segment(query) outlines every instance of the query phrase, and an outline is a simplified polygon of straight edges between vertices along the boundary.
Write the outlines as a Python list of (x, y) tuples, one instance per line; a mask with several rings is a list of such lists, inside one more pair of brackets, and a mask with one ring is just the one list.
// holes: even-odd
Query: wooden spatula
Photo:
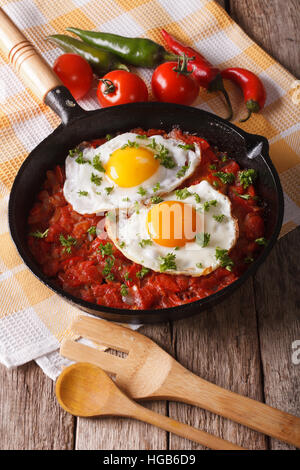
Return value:
[(101, 351), (72, 340), (66, 339), (62, 342), (60, 354), (72, 360), (91, 363), (99, 366), (107, 372), (115, 376), (117, 385), (130, 397), (135, 400), (152, 399), (162, 399), (179, 401), (198, 406), (265, 434), (296, 446), (300, 448), (300, 418), (291, 415), (254, 400), (229, 391), (204, 380), (189, 371), (182, 366), (154, 342), (140, 333), (108, 321), (84, 316), (79, 316), (73, 323), (71, 328), (76, 334), (112, 349), (129, 354), (125, 358), (116, 356), (104, 351)]

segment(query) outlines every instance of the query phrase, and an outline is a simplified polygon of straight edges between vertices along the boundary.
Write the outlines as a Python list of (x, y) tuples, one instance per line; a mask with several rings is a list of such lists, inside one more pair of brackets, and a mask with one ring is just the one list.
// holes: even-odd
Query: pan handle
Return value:
[(51, 107), (59, 116), (65, 125), (72, 120), (87, 113), (78, 105), (73, 97), (70, 93), (64, 86), (52, 69), (7, 15), (1, 7), (0, 10), (0, 48), (23, 80), (28, 88), (41, 100)]

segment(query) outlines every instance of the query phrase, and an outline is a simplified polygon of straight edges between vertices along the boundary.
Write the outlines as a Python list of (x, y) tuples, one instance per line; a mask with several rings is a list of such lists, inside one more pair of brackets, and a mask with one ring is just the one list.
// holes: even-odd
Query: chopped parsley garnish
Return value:
[(209, 169), (214, 170), (218, 169), (216, 168), (218, 167), (214, 164), (210, 164), (212, 165), (209, 165)]
[(208, 212), (209, 211), (211, 206), (216, 206), (217, 202), (217, 200), (210, 200), (212, 201), (208, 201), (204, 202), (203, 207), (204, 211)]
[(120, 292), (122, 297), (126, 297), (128, 294), (128, 287), (124, 284), (122, 284), (120, 288)]
[(114, 186), (110, 187), (105, 187), (104, 190), (106, 191), (107, 195), (112, 194), (110, 193), (114, 190)]
[(138, 194), (141, 194), (139, 195), (144, 196), (148, 193), (147, 192), (143, 187), (139, 187), (138, 192), (137, 190)]
[(263, 245), (263, 246), (267, 245), (268, 241), (263, 237), (259, 238), (258, 237), (255, 241), (255, 243), (257, 243), (259, 245)]
[(202, 247), (206, 247), (209, 243), (210, 239), (210, 235), (209, 233), (201, 232), (196, 234), (196, 243)]
[(146, 146), (150, 148), (154, 150), (155, 150), (157, 146), (157, 144), (154, 138), (152, 138), (151, 141), (151, 143)]
[(75, 161), (77, 162), (75, 163), (82, 164), (87, 164), (85, 163), (91, 164), (91, 162), (83, 157), (83, 152), (81, 151), (78, 155), (78, 156)]
[(122, 242), (119, 243), (119, 247), (122, 248), (124, 248), (126, 244), (123, 240)]
[(214, 180), (213, 182), (213, 186), (218, 189), (220, 186), (218, 182)]
[(196, 203), (200, 203), (201, 202), (201, 198), (200, 197), (197, 193), (193, 193), (193, 195), (195, 199)]
[(240, 194), (236, 193), (239, 197), (243, 199), (248, 200), (252, 198), (252, 196), (248, 194)]
[(88, 195), (88, 191), (80, 190), (78, 192), (79, 196), (87, 196)]
[(239, 179), (244, 189), (246, 189), (252, 184), (253, 184), (257, 177), (257, 171), (254, 169), (249, 169), (241, 171), (240, 171), (238, 175), (239, 175)]
[[(176, 164), (173, 158), (169, 153), (169, 150), (162, 144), (157, 144), (153, 138), (152, 140), (152, 144), (147, 145), (155, 150), (156, 152), (154, 156), (155, 159), (159, 159), (161, 165), (168, 169), (173, 169), (176, 165)], [(154, 142), (155, 143), (155, 147), (153, 147)]]
[(149, 271), (149, 269), (145, 267), (142, 267), (140, 271), (136, 272), (136, 277), (140, 279), (142, 279)]
[(224, 221), (225, 217), (225, 215), (223, 214), (219, 214), (221, 215), (213, 215), (213, 217), (216, 221), (220, 223)]
[(228, 252), (228, 250), (219, 248), (217, 246), (215, 254), (216, 259), (220, 261), (220, 265), (225, 268), (229, 271), (232, 271), (232, 268), (234, 264), (233, 260), (229, 257)]
[(92, 235), (96, 235), (96, 226), (91, 226), (87, 231), (88, 233)]
[(108, 141), (112, 139), (114, 137), (110, 134), (106, 134), (106, 140)]
[(47, 237), (49, 230), (49, 228), (47, 229), (43, 232), (38, 231), (32, 232), (29, 233), (29, 236), (33, 236), (33, 237), (41, 239)]
[(176, 270), (177, 268), (175, 261), (176, 257), (177, 256), (173, 253), (168, 253), (165, 257), (159, 256), (160, 266), (160, 272), (164, 272), (168, 270)]
[(186, 173), (190, 166), (190, 164), (182, 166), (180, 170), (177, 172), (176, 177), (179, 178), (183, 177)]
[(93, 159), (93, 163), (92, 164), (95, 169), (100, 172), (105, 172), (105, 169), (102, 164), (100, 160), (100, 155), (95, 155)]
[(106, 255), (111, 256), (113, 252), (113, 245), (109, 242), (105, 244), (100, 243), (98, 249), (98, 251), (100, 251), (103, 258)]
[(68, 236), (66, 239), (63, 234), (60, 234), (59, 239), (61, 244), (64, 248), (63, 252), (64, 251), (70, 254), (71, 252), (71, 247), (77, 244), (77, 240), (69, 235)]
[(102, 181), (102, 177), (98, 177), (100, 176), (94, 174), (93, 172), (91, 175), (91, 182), (97, 185), (98, 186), (100, 186)]
[(159, 196), (152, 196), (151, 201), (151, 203), (156, 204), (157, 204), (163, 201), (163, 200), (164, 199)]
[(153, 244), (152, 240), (150, 239), (142, 239), (140, 243), (139, 241), (139, 246), (140, 244), (141, 248), (145, 248), (148, 244), (149, 246)]
[[(77, 148), (69, 150), (69, 154), (68, 154), (72, 159), (75, 156), (80, 154), (80, 150)], [(82, 155), (82, 152), (81, 153)]]
[(254, 258), (249, 256), (245, 258), (244, 261), (246, 264), (249, 264), (253, 262), (254, 260)]
[(142, 135), (137, 135), (136, 138), (141, 139), (147, 139), (148, 138), (146, 134), (140, 134)]
[(114, 277), (112, 272), (111, 274), (111, 270), (114, 265), (115, 260), (114, 256), (111, 256), (106, 259), (104, 268), (102, 271), (103, 276), (107, 278), (106, 279), (110, 280), (114, 280)]
[(203, 265), (200, 261), (199, 263), (196, 263), (196, 267), (200, 269), (204, 268), (203, 267)]
[(175, 194), (178, 199), (183, 200), (189, 197), (190, 196), (192, 196), (192, 193), (187, 190), (189, 189), (185, 188), (183, 189), (179, 189), (175, 191)]
[(125, 143), (121, 148), (122, 149), (126, 149), (127, 147), (132, 148), (139, 148), (139, 144), (137, 142), (128, 140), (126, 145)]
[(235, 178), (235, 177), (234, 173), (228, 173), (220, 171), (215, 173), (214, 172), (214, 176), (216, 176), (221, 180), (223, 184), (231, 184), (234, 182)]
[(124, 279), (127, 281), (132, 282), (132, 280), (133, 279), (129, 278), (129, 272), (127, 271), (124, 275)]
[(183, 149), (186, 150), (195, 150), (195, 146), (192, 144), (178, 144), (178, 147)]
[(154, 185), (153, 190), (153, 192), (157, 192), (160, 188), (160, 182), (158, 182)]
[(122, 199), (122, 201), (127, 202), (131, 201), (130, 200), (129, 197), (126, 197)]

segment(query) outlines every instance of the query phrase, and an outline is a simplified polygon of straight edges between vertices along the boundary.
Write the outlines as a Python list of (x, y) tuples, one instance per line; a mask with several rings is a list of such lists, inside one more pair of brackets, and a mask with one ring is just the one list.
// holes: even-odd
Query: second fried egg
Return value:
[(231, 203), (228, 197), (217, 191), (205, 180), (196, 185), (173, 192), (162, 198), (160, 203), (142, 207), (133, 212), (121, 210), (109, 214), (106, 225), (108, 236), (123, 253), (127, 258), (152, 270), (174, 274), (182, 274), (196, 276), (206, 275), (220, 266), (226, 267), (231, 270), (233, 263), (228, 254), (238, 238), (238, 223), (231, 213)]

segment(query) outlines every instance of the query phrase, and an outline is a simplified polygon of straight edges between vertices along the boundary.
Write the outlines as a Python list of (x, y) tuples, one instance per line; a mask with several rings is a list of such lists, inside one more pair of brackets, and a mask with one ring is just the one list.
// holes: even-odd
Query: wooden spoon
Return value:
[(65, 410), (73, 415), (82, 417), (103, 416), (118, 416), (134, 418), (148, 423), (215, 450), (244, 450), (244, 449), (225, 440), (211, 435), (207, 433), (154, 412), (137, 404), (131, 400), (122, 392), (118, 388), (105, 372), (101, 368), (89, 363), (79, 362), (68, 367), (63, 370), (56, 383), (56, 395), (60, 404)]
[(69, 339), (63, 340), (60, 351), (62, 355), (72, 360), (89, 362), (101, 367), (107, 372), (115, 375), (116, 384), (126, 395), (135, 400), (152, 399), (160, 399), (175, 400), (198, 406), (273, 437), (300, 448), (300, 418), (236, 393), (224, 389), (197, 376), (186, 369), (154, 342), (142, 334), (120, 325), (103, 320), (85, 316), (80, 316), (73, 321), (71, 327), (72, 331), (89, 340), (108, 347), (128, 354), (126, 358), (119, 357), (74, 341)]

